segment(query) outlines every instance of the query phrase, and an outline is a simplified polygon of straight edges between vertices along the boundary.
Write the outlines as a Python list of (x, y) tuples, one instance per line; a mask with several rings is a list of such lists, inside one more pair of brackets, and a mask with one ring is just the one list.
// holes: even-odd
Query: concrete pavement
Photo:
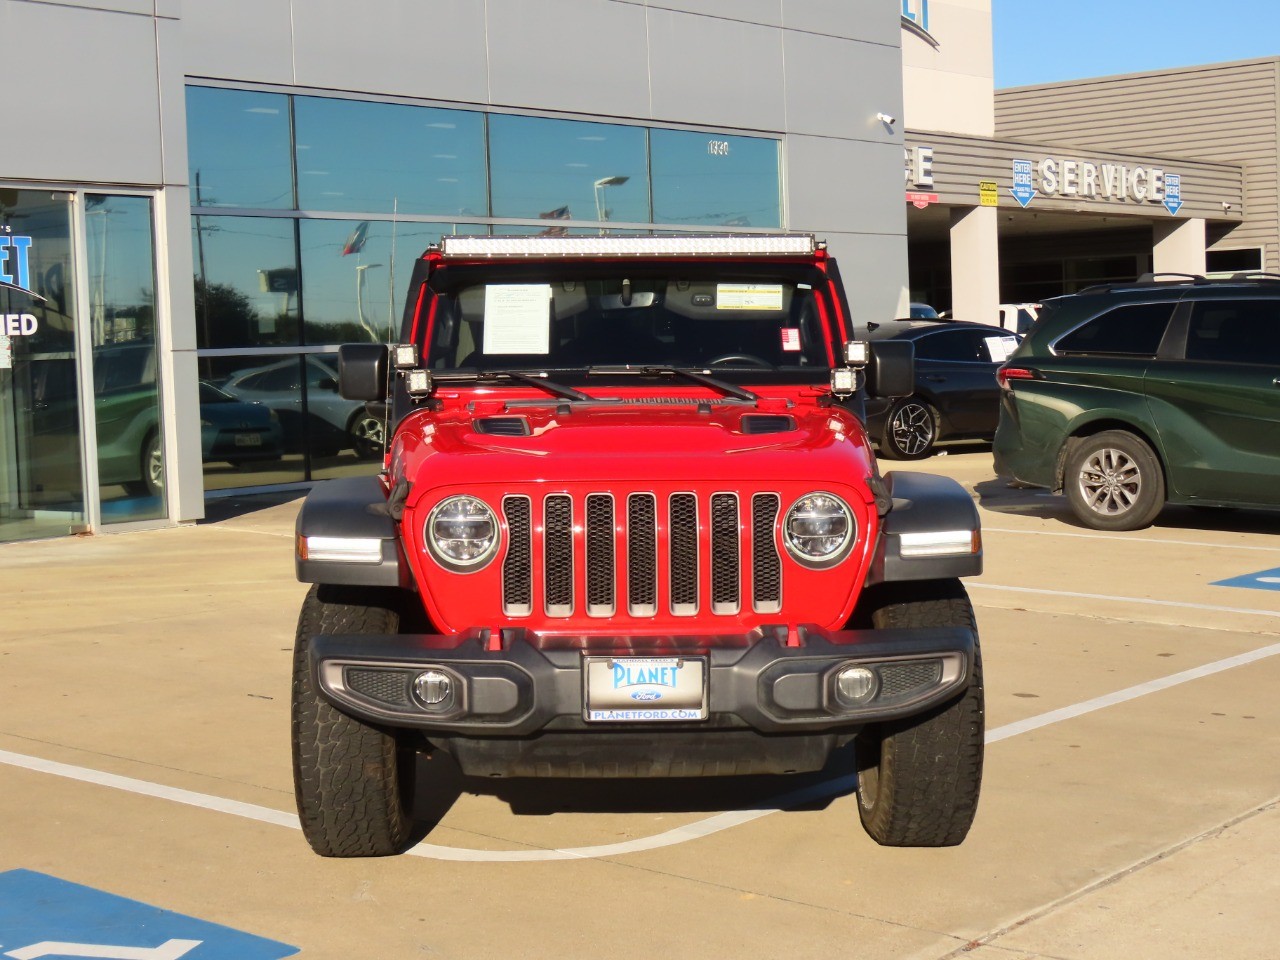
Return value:
[[(1280, 515), (1170, 510), (1147, 532), (1102, 535), (1070, 524), (1065, 503), (996, 481), (987, 449), (960, 446), (943, 457), (900, 468), (949, 473), (975, 492), (984, 520), (988, 572), (970, 585), (984, 642), (990, 746), (978, 823), (964, 846), (946, 851), (877, 848), (860, 830), (852, 796), (820, 779), (626, 784), (473, 782), (433, 758), (419, 769), (440, 822), (415, 855), (371, 861), (333, 862), (313, 856), (293, 824), (288, 727), (289, 650), (303, 587), (292, 580), (291, 537), (297, 503), (211, 503), (214, 520), (194, 527), (0, 546), (6, 605), (0, 627), (0, 870), (34, 870), (298, 946), (305, 957), (666, 957), (1070, 958), (1280, 957), (1280, 921), (1276, 917), (1280, 784), (1280, 592), (1213, 586), (1213, 581), (1280, 566)], [(817, 783), (809, 803), (773, 813), (778, 796)], [(15, 947), (0, 928), (0, 952)]]

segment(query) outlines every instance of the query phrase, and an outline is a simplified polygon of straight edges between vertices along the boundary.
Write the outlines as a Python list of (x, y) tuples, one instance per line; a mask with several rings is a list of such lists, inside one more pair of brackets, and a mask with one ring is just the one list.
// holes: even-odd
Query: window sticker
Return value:
[(1007, 336), (1003, 337), (996, 336), (983, 338), (987, 346), (992, 362), (1001, 363), (1005, 362), (1018, 346), (1017, 338)]
[(801, 347), (800, 332), (799, 328), (789, 327), (781, 328), (781, 338), (782, 350), (785, 352), (801, 352)]
[(718, 284), (716, 305), (718, 310), (783, 310), (783, 286), (779, 284), (745, 284)]
[(13, 365), (12, 356), (12, 343), (10, 337), (4, 335), (0, 335), (0, 369), (11, 369)]
[(552, 291), (550, 284), (494, 284), (485, 287), (485, 317), (482, 348), (484, 354), (550, 354), (550, 310)]

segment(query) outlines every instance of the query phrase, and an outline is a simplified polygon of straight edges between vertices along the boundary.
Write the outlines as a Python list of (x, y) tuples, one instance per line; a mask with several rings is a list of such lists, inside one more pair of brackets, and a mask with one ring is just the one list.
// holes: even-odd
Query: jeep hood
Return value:
[(566, 481), (596, 483), (645, 479), (655, 482), (729, 482), (813, 479), (857, 483), (874, 471), (866, 439), (855, 418), (842, 408), (808, 404), (761, 410), (745, 405), (688, 402), (668, 405), (651, 401), (643, 403), (549, 405), (487, 412), (462, 408), (435, 414), (417, 413), (398, 430), (392, 465), (393, 476), (408, 478), (419, 493), (432, 486), (456, 484), (468, 478), (512, 484)]

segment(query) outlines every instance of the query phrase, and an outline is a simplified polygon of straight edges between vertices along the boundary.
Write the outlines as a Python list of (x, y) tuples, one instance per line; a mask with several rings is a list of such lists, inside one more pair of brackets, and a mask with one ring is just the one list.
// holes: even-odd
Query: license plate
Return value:
[(262, 445), (262, 438), (260, 434), (256, 433), (241, 433), (235, 435), (235, 445), (238, 447), (258, 447)]
[(636, 722), (704, 720), (708, 717), (706, 659), (701, 657), (657, 658), (622, 657), (584, 657), (584, 719), (597, 722)]

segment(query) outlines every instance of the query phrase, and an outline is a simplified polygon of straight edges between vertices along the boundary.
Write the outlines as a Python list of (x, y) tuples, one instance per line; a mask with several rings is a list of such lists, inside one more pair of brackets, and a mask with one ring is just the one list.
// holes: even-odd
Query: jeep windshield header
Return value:
[(718, 377), (737, 370), (737, 377), (787, 374), (789, 379), (826, 381), (836, 348), (826, 320), (834, 315), (828, 278), (813, 264), (746, 263), (709, 260), (692, 262), (524, 262), (439, 264), (427, 286), (433, 295), (424, 364), (435, 374), (456, 370), (534, 370), (603, 373), (603, 368), (622, 367), (713, 370)]

